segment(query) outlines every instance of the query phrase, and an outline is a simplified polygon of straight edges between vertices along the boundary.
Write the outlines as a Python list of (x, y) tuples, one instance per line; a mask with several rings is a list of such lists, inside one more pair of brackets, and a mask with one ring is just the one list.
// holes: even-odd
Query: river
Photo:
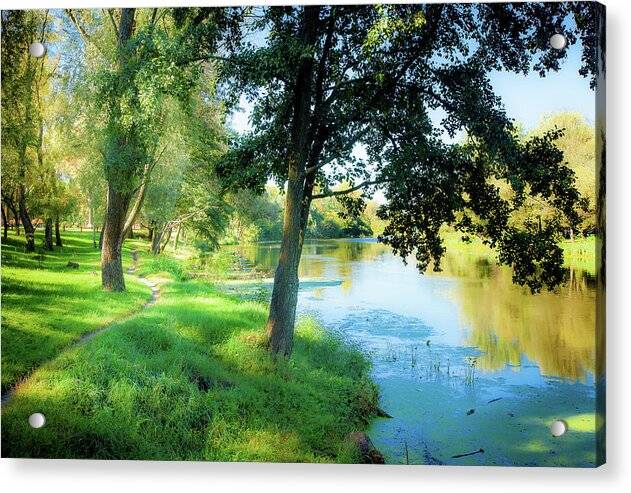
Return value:
[[(388, 463), (593, 467), (596, 455), (595, 320), (596, 293), (594, 276), (576, 267), (568, 268), (568, 283), (557, 291), (533, 295), (527, 290), (512, 284), (510, 268), (497, 266), (491, 257), (464, 249), (446, 253), (440, 273), (419, 274), (413, 265), (404, 265), (386, 245), (363, 239), (306, 241), (301, 261), (298, 311), (301, 316), (315, 316), (325, 327), (358, 344), (373, 360), (373, 377), (380, 390), (381, 407), (394, 417), (376, 419), (367, 432)], [(257, 266), (273, 271), (278, 260), (279, 244), (260, 244), (240, 248), (240, 253)], [(568, 422), (568, 433), (556, 438), (551, 435), (548, 425), (557, 418)]]

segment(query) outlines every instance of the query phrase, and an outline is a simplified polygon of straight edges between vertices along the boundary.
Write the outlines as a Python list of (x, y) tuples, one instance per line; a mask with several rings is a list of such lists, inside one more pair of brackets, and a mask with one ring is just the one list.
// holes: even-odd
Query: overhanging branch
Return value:
[(316, 194), (311, 197), (313, 200), (336, 196), (345, 195), (372, 185), (383, 184), (392, 180), (386, 179), (379, 179), (377, 180), (367, 180), (347, 189), (327, 192), (328, 193)]

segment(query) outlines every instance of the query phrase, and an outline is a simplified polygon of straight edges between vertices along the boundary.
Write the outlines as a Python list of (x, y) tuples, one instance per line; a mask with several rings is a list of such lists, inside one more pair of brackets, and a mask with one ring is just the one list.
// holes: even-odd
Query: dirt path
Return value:
[[(134, 265), (127, 270), (127, 274), (134, 275), (143, 284), (149, 287), (151, 291), (151, 296), (149, 300), (143, 304), (140, 309), (115, 320), (93, 331), (83, 334), (78, 340), (62, 350), (63, 352), (84, 344), (90, 340), (96, 335), (109, 330), (115, 326), (138, 315), (143, 310), (149, 308), (154, 305), (160, 297), (160, 285), (150, 280), (135, 274), (137, 267), (137, 259), (134, 255)], [(36, 368), (21, 379), (10, 389), (2, 394), (1, 399), (1, 403), (3, 406), (8, 403), (19, 387), (21, 385), (30, 378), (30, 375), (38, 369)]]

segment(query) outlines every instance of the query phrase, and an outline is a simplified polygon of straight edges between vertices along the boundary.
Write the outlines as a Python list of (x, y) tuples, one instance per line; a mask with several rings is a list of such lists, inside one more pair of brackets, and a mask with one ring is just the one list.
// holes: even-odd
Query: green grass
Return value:
[(170, 275), (175, 279), (179, 281), (183, 281), (189, 278), (184, 265), (183, 262), (165, 255), (160, 255), (158, 256), (148, 256), (142, 260), (141, 264), (138, 270), (138, 275), (143, 276), (159, 273), (165, 273)]
[[(52, 252), (39, 250), (30, 254), (24, 253), (24, 236), (10, 235), (8, 241), (2, 243), (2, 391), (7, 390), (35, 368), (55, 356), (78, 340), (81, 336), (105, 326), (114, 320), (139, 309), (150, 297), (150, 289), (128, 275), (126, 279), (128, 293), (111, 293), (100, 290), (99, 251), (92, 248), (90, 235), (76, 232), (68, 232), (63, 235), (65, 246)], [(81, 266), (77, 270), (66, 267), (68, 261), (76, 262)], [(129, 245), (125, 250), (125, 265), (130, 264)], [(36, 245), (42, 244), (39, 233), (36, 238)]]
[(566, 266), (586, 271), (594, 275), (596, 272), (596, 236), (590, 236), (588, 237), (583, 237), (572, 240), (566, 240), (561, 243), (564, 253), (564, 258)]
[[(349, 432), (365, 429), (377, 403), (376, 387), (369, 379), (369, 362), (360, 352), (332, 336), (310, 320), (303, 320), (297, 328), (293, 359), (274, 361), (264, 346), (263, 328), (266, 318), (266, 306), (245, 302), (221, 293), (210, 284), (199, 280), (173, 281), (163, 286), (158, 304), (112, 326), (111, 330), (101, 332), (84, 344), (70, 348), (36, 370), (19, 387), (2, 412), (2, 455), (14, 457), (303, 462), (353, 462), (359, 460), (346, 438)], [(28, 424), (28, 416), (34, 412), (45, 413), (47, 426), (34, 430)], [(30, 282), (24, 286), (25, 294), (31, 286)]]
[[(596, 251), (596, 240), (595, 236), (577, 238), (573, 240), (565, 240), (560, 243), (564, 256), (564, 264), (566, 267), (577, 268), (591, 273), (595, 273)], [(453, 231), (443, 231), (442, 236), (447, 252), (457, 252), (460, 254), (466, 254), (487, 257), (495, 261), (496, 257), (496, 253), (489, 247), (476, 237), (471, 237), (470, 243), (464, 243), (461, 239), (463, 234)]]

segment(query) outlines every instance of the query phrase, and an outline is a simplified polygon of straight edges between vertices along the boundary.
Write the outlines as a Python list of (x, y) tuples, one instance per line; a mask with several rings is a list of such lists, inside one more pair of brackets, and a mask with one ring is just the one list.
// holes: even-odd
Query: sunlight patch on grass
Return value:
[(584, 413), (567, 417), (565, 420), (568, 426), (568, 431), (572, 432), (589, 433), (596, 433), (596, 413)]
[[(23, 251), (23, 237), (15, 237), (13, 233), (2, 245), (2, 390), (7, 390), (27, 374), (77, 341), (81, 336), (106, 326), (115, 320), (140, 309), (150, 296), (150, 290), (131, 276), (126, 276), (127, 291), (123, 293), (106, 292), (101, 287), (99, 264), (99, 251), (94, 249), (86, 234), (75, 232), (64, 234), (65, 247), (43, 254), (44, 259), (38, 260), (39, 254), (28, 254)], [(79, 269), (68, 268), (67, 263), (71, 260), (79, 262)], [(125, 252), (125, 262), (131, 262), (129, 251)]]
[[(264, 334), (266, 307), (252, 302), (245, 303), (218, 292), (212, 285), (198, 281), (174, 282), (164, 288), (161, 299), (154, 307), (115, 325), (114, 329), (97, 335), (85, 344), (66, 352), (38, 369), (3, 410), (2, 446), (7, 456), (167, 460), (225, 460), (348, 462), (357, 460), (346, 438), (350, 432), (364, 429), (377, 404), (376, 388), (369, 378), (370, 364), (362, 354), (328, 334), (311, 319), (299, 324), (292, 360), (274, 360), (266, 349)], [(47, 415), (47, 426), (33, 433), (26, 420), (34, 409)]]

